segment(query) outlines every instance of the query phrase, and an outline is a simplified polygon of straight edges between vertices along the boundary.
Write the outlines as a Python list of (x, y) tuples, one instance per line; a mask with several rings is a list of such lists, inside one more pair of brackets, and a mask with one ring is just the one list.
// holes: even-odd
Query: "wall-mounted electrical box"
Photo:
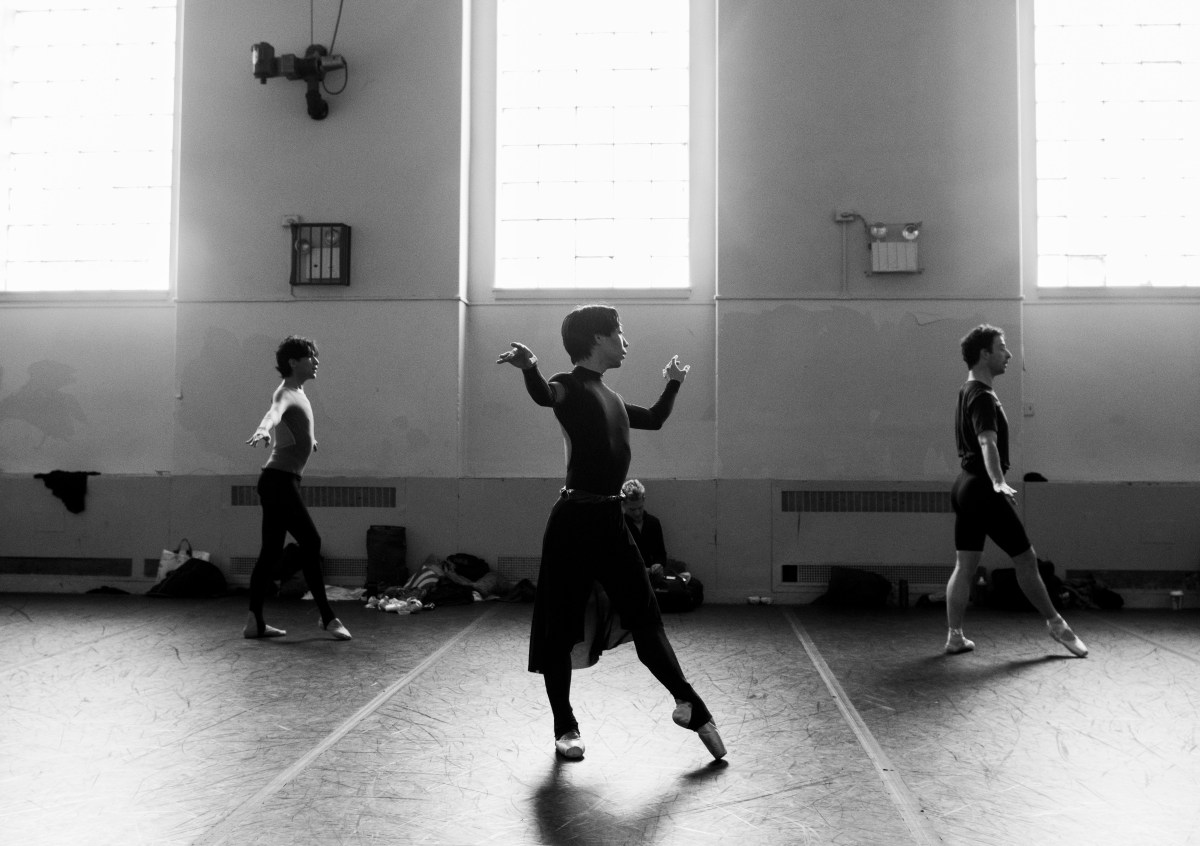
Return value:
[(292, 260), (290, 284), (294, 286), (323, 285), (350, 285), (351, 226), (339, 223), (294, 223), (290, 226), (292, 238)]
[(920, 234), (921, 222), (915, 223), (873, 223), (868, 225), (868, 230), (872, 240), (870, 245), (872, 273), (922, 273), (918, 260), (918, 245), (917, 240)]
[(919, 271), (917, 260), (917, 244), (906, 242), (885, 242), (871, 242), (871, 269), (873, 273), (906, 272), (913, 273)]

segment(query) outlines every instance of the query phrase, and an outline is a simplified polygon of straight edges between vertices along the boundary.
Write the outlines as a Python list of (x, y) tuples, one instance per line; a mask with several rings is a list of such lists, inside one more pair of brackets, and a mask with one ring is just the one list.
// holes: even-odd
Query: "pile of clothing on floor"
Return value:
[(419, 569), (403, 585), (384, 588), (371, 596), (365, 597), (367, 608), (401, 614), (417, 613), (441, 605), (464, 605), (482, 601), (529, 602), (534, 596), (534, 586), (529, 580), (523, 579), (515, 584), (490, 568), (484, 560), (466, 553), (456, 553), (443, 559), (431, 554)]

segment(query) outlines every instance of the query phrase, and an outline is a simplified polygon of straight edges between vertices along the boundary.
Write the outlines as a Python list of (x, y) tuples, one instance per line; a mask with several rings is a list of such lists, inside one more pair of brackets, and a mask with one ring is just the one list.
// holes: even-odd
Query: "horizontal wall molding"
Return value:
[(945, 491), (896, 490), (785, 490), (781, 492), (781, 512), (789, 513), (952, 513), (950, 494)]
[[(387, 508), (394, 509), (396, 505), (396, 488), (392, 486), (353, 486), (303, 485), (301, 491), (305, 505), (310, 508), (329, 507), (360, 508)], [(255, 485), (232, 485), (231, 489), (230, 506), (259, 506), (259, 499)]]
[(133, 568), (133, 560), (129, 558), (38, 557), (0, 556), (0, 574), (23, 575), (71, 575), (131, 577)]

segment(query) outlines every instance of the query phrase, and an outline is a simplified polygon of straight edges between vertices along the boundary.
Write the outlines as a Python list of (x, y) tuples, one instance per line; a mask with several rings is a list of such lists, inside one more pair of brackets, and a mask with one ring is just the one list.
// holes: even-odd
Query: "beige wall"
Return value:
[[(632, 347), (627, 365), (607, 378), (630, 402), (651, 403), (661, 388), (661, 364), (676, 352), (693, 368), (665, 432), (635, 433), (633, 473), (652, 482), (673, 550), (728, 597), (771, 589), (771, 479), (950, 483), (955, 471), (949, 415), (962, 370), (956, 339), (981, 320), (1004, 325), (1022, 366), (998, 384), (1014, 427), (1015, 478), (1030, 468), (1062, 481), (1196, 480), (1200, 431), (1188, 422), (1198, 403), (1197, 303), (1022, 302), (1018, 5), (1012, 0), (721, 1), (718, 8), (716, 291), (682, 300), (617, 300)], [(270, 354), (281, 335), (295, 331), (317, 338), (324, 363), (311, 389), (321, 444), (309, 478), (395, 482), (402, 501), (388, 519), (410, 527), (410, 559), (462, 550), (488, 557), (537, 554), (543, 519), (562, 473), (562, 439), (551, 413), (528, 402), (516, 372), (493, 361), (512, 339), (532, 345), (549, 373), (569, 366), (556, 332), (569, 303), (464, 296), (463, 10), (459, 3), (412, 0), (347, 8), (336, 45), (350, 62), (349, 84), (323, 123), (307, 118), (301, 82), (253, 80), (246, 55), (251, 42), (269, 40), (280, 53), (304, 51), (308, 18), (283, 0), (244, 5), (191, 0), (183, 7), (177, 296), (165, 304), (0, 305), (0, 494), (8, 514), (0, 555), (72, 555), (91, 531), (74, 515), (35, 525), (16, 518), (28, 497), (49, 513), (59, 504), (28, 477), (54, 468), (102, 471), (91, 500), (99, 510), (119, 501), (104, 536), (139, 560), (185, 534), (226, 557), (253, 553), (253, 514), (223, 510), (229, 482), (251, 480), (262, 458), (244, 445), (275, 383)], [(347, 288), (290, 291), (284, 213), (353, 225), (352, 284)], [(889, 221), (923, 220), (920, 275), (870, 276), (862, 226), (848, 228), (846, 268), (835, 209)], [(362, 555), (360, 517), (331, 508), (317, 514), (335, 555)], [(1022, 398), (1034, 403), (1034, 417), (1020, 416)]]

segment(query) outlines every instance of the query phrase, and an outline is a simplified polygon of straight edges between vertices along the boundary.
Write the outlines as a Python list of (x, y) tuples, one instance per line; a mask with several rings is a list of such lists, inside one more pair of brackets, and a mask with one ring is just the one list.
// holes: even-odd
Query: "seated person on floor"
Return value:
[(623, 484), (621, 491), (625, 498), (622, 503), (625, 522), (631, 533), (648, 569), (651, 583), (655, 585), (662, 585), (668, 575), (676, 576), (686, 583), (692, 579), (691, 574), (678, 566), (678, 562), (670, 562), (667, 555), (661, 523), (657, 518), (645, 511), (645, 487), (638, 479), (630, 479)]

